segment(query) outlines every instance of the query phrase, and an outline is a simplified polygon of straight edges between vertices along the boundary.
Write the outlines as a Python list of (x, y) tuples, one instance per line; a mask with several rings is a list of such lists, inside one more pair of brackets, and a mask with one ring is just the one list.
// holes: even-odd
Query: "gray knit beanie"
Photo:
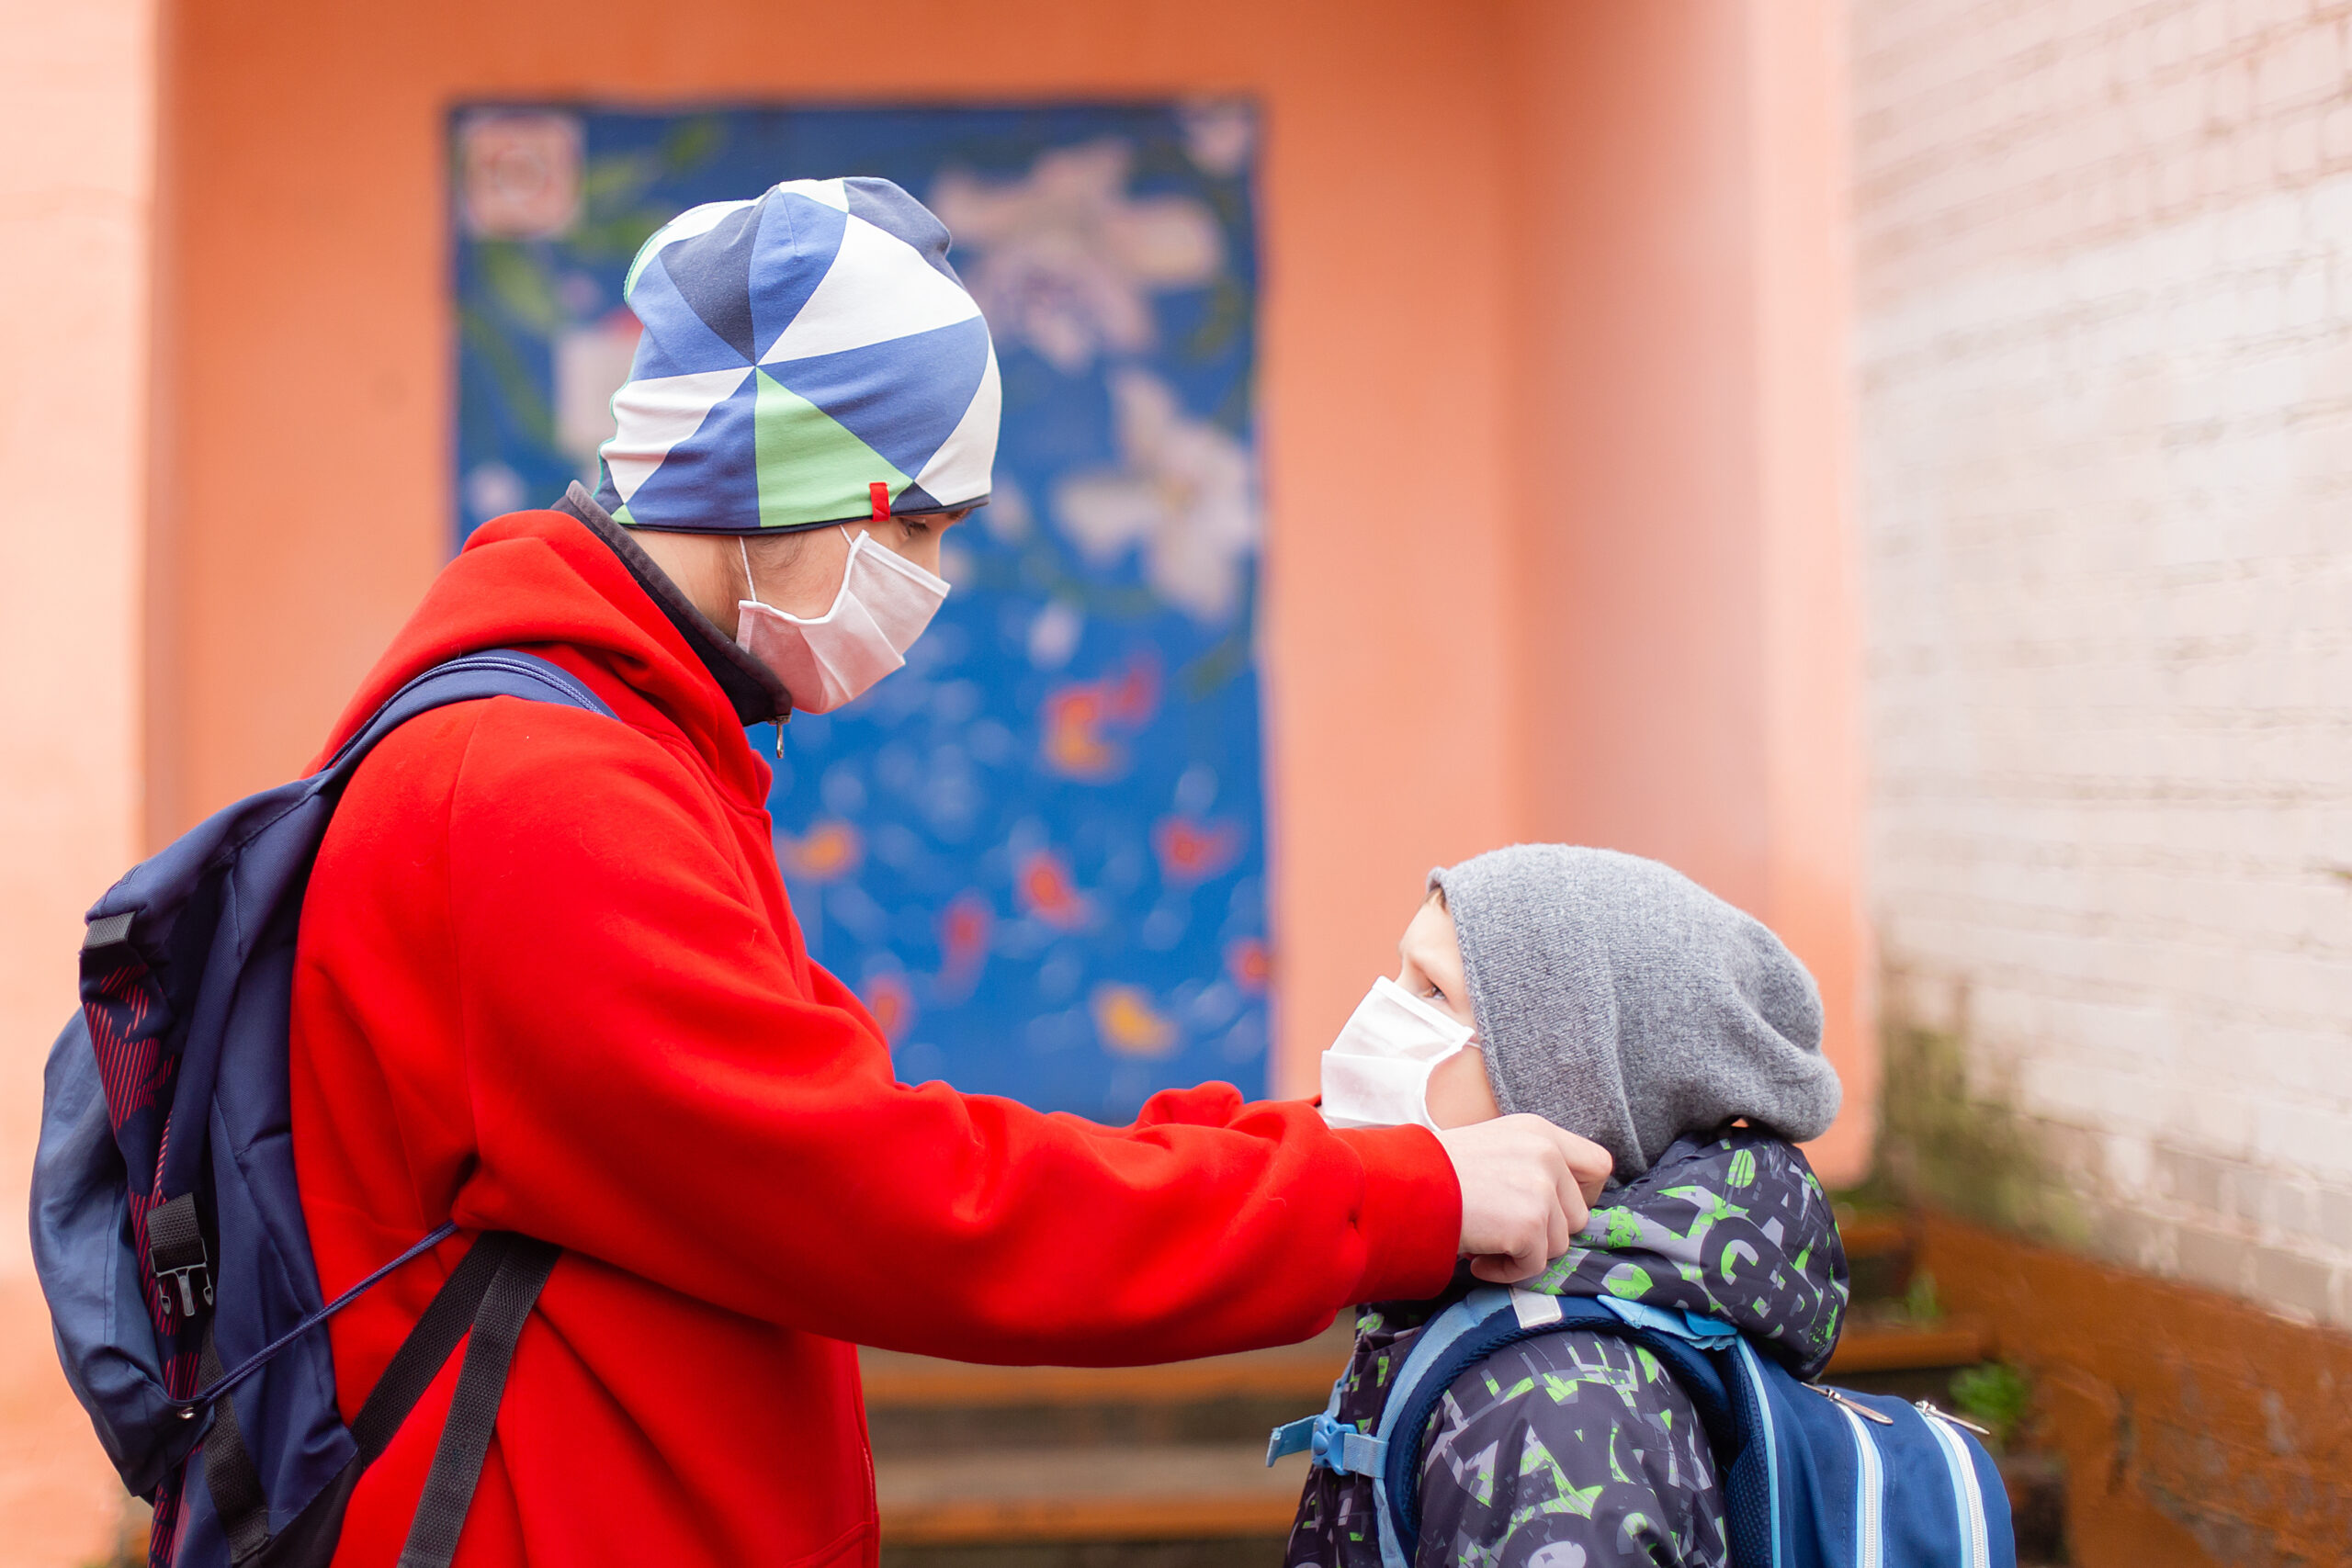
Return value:
[(1459, 936), (1470, 999), (1489, 1077), (1503, 1111), (1536, 1113), (1609, 1149), (1621, 1180), (1645, 1173), (1675, 1138), (1743, 1117), (1793, 1141), (1816, 1137), (1827, 1129), (1840, 1104), (1841, 1086), (1820, 1049), (1823, 1012), (1811, 976), (1767, 927), (1661, 863), (1614, 852), (1555, 844), (1519, 844), (1430, 873), (1430, 886), (1442, 889)]

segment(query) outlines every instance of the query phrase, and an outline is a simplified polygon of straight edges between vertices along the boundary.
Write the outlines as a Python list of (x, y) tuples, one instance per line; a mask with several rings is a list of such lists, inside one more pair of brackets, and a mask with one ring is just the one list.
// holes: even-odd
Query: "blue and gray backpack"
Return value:
[(154, 1504), (149, 1561), (156, 1568), (326, 1568), (358, 1475), (380, 1454), (462, 1337), (468, 1342), (453, 1402), (401, 1558), (403, 1568), (447, 1568), (480, 1474), (515, 1340), (558, 1256), (551, 1245), (503, 1232), (481, 1235), (439, 1291), (348, 1427), (340, 1416), (325, 1320), (384, 1277), (456, 1234), (447, 1223), (334, 1300), (323, 1302), (295, 1179), (288, 1067), (291, 987), (302, 895), (333, 811), (353, 773), (377, 743), (409, 718), (448, 704), (506, 696), (612, 714), (592, 692), (551, 663), (526, 653), (500, 649), (457, 658), (410, 681), (316, 773), (228, 807), (126, 875), (90, 909), (80, 961), (81, 1007), (51, 1050), (31, 1196), (32, 1247), (64, 1371), (128, 1489)]
[(1732, 1561), (1741, 1568), (2016, 1568), (2007, 1492), (1989, 1455), (1957, 1419), (1929, 1405), (1803, 1382), (1775, 1360), (1758, 1356), (1736, 1329), (1708, 1317), (1609, 1297), (1565, 1297), (1491, 1287), (1476, 1289), (1438, 1314), (1418, 1335), (1369, 1431), (1339, 1420), (1340, 1385), (1324, 1413), (1274, 1429), (1266, 1461), (1306, 1450), (1317, 1466), (1371, 1479), (1383, 1568), (1413, 1568), (1424, 1436), (1446, 1390), (1458, 1377), (1505, 1347), (1539, 1336), (1579, 1328), (1628, 1339), (1657, 1357), (1693, 1400), (1721, 1464)]

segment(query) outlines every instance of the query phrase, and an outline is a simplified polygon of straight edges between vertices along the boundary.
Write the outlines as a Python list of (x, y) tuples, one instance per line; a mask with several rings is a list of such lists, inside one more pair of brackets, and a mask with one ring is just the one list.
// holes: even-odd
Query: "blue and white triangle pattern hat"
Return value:
[(704, 204), (677, 216), (642, 246), (624, 283), (624, 297), (644, 327), (628, 378), (612, 400), (617, 433), (603, 446), (598, 502), (627, 526), (681, 532), (747, 534), (969, 506), (989, 499), (1001, 393), (989, 334), (977, 305), (946, 261), (949, 233), (930, 211), (889, 180), (854, 177), (783, 182), (754, 200)]

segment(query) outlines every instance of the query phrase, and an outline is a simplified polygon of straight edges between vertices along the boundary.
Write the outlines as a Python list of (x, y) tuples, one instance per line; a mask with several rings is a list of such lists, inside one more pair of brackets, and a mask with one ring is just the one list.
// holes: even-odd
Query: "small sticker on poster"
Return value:
[(477, 239), (531, 240), (560, 238), (573, 230), (581, 212), (582, 125), (576, 115), (545, 111), (491, 111), (468, 116), (458, 127), (460, 207), (467, 232)]

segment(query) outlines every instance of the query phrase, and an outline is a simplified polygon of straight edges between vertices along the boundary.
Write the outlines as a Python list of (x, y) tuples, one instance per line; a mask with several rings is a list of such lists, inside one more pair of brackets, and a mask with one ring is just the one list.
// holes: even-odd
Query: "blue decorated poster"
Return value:
[(635, 248), (670, 216), (698, 202), (751, 197), (781, 179), (873, 174), (895, 180), (935, 209), (956, 238), (951, 259), (984, 309), (1002, 367), (1003, 419), (993, 503), (949, 533), (944, 557), (954, 592), (905, 668), (845, 711), (786, 726), (771, 799), (777, 852), (813, 955), (855, 987), (888, 1033), (899, 1074), (1098, 1117), (1125, 1118), (1157, 1088), (1221, 1077), (1263, 1092), (1268, 1036), (1263, 817), (1254, 625), (1259, 533), (1253, 392), (1256, 300), (1252, 112), (1245, 103), (646, 111), (548, 105), (470, 106), (451, 118), (451, 166), (459, 387), (456, 499), (459, 537), (490, 515), (553, 500), (574, 477), (589, 481), (639, 333), (619, 288)]

